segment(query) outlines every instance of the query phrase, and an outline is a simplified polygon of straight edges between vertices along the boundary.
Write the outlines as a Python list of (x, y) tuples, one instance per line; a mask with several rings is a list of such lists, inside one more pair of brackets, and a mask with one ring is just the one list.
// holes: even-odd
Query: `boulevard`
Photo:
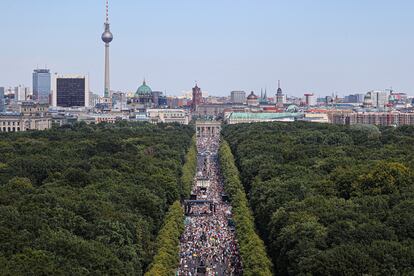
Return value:
[(223, 190), (223, 182), (221, 178), (218, 160), (218, 152), (220, 140), (219, 135), (215, 136), (203, 137), (197, 137), (197, 148), (198, 152), (197, 171), (192, 192), (191, 200), (185, 202), (186, 217), (185, 218), (185, 230), (181, 238), (180, 255), (180, 266), (176, 275), (190, 276), (201, 275), (242, 275), (242, 269), (235, 232), (234, 224), (232, 218), (231, 206)]

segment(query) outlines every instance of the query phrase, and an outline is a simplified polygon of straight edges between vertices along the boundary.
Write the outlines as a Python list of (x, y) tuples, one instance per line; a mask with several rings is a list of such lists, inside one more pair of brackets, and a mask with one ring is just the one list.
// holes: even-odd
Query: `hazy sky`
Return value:
[[(333, 94), (364, 93), (372, 89), (385, 89), (390, 87), (414, 95), (414, 0), (179, 0), (111, 0), (111, 28), (115, 38), (111, 45), (111, 88), (115, 90), (136, 90), (144, 77), (152, 88), (176, 95), (191, 88), (196, 80), (202, 89), (214, 95), (228, 95), (231, 90), (259, 91), (267, 86), (268, 93), (274, 94), (277, 87), (277, 80), (281, 78), (283, 91), (290, 95), (302, 95), (306, 92), (313, 92), (319, 95)], [(104, 0), (0, 0), (0, 24), (3, 36), (0, 42), (0, 86), (31, 85), (31, 73), (34, 68), (47, 66), (55, 73), (89, 73), (92, 91), (103, 95), (104, 45), (100, 38), (103, 29), (104, 13)]]

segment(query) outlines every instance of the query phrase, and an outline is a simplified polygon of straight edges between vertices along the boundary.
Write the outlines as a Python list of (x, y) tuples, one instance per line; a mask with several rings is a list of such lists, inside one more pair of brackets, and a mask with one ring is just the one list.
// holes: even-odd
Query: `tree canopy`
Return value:
[(181, 181), (183, 164), (194, 133), (191, 127), (176, 125), (162, 125), (138, 124), (121, 122), (114, 125), (106, 124), (92, 125), (80, 124), (38, 132), (0, 134), (0, 275), (83, 275), (88, 274), (103, 275), (142, 275), (149, 265), (157, 249), (156, 237), (161, 227), (168, 208), (179, 199), (182, 192)]
[(385, 128), (358, 126), (353, 127), (297, 122), (299, 123), (269, 123), (230, 125), (224, 128), (223, 135), (230, 145), (252, 208), (256, 224), (272, 258), (276, 275), (358, 275), (362, 274), (377, 275), (402, 275), (411, 273), (414, 266), (414, 244), (413, 240), (414, 226), (413, 214), (414, 206), (414, 127)]

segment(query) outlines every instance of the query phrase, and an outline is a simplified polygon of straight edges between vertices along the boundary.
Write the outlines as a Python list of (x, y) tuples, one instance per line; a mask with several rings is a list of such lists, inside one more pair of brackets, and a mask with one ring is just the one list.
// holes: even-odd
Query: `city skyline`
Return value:
[[(247, 1), (211, 1), (207, 3), (184, 1), (169, 2), (159, 0), (143, 3), (131, 1), (111, 2), (111, 29), (117, 33), (117, 41), (111, 44), (111, 82), (113, 90), (136, 90), (144, 77), (153, 89), (164, 91), (171, 95), (178, 95), (184, 91), (189, 91), (196, 80), (202, 89), (212, 95), (228, 96), (231, 90), (259, 91), (266, 88), (271, 97), (277, 91), (277, 81), (281, 78), (283, 91), (289, 95), (301, 96), (305, 93), (312, 92), (319, 95), (362, 93), (375, 89), (393, 88), (412, 95), (414, 88), (411, 71), (414, 61), (410, 51), (414, 44), (409, 31), (414, 22), (409, 16), (414, 4), (408, 1), (398, 1), (391, 3), (384, 1), (349, 1), (345, 3), (330, 3), (325, 1), (300, 1), (294, 4), (269, 1), (254, 3)], [(0, 3), (0, 8), (9, 12), (0, 18), (0, 22), (5, 28), (6, 43), (1, 43), (2, 62), (0, 86), (12, 86), (20, 84), (31, 86), (32, 69), (47, 67), (60, 74), (89, 74), (92, 92), (101, 95), (104, 89), (103, 85), (104, 51), (100, 40), (104, 10), (104, 0), (83, 2), (76, 0), (70, 2), (52, 3), (45, 1), (6, 0)]]

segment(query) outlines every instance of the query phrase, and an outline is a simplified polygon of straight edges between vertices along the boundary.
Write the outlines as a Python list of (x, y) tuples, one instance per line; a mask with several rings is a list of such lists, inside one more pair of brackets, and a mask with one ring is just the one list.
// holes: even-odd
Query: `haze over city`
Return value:
[[(111, 89), (135, 91), (145, 77), (153, 88), (174, 96), (190, 90), (196, 80), (209, 93), (215, 95), (228, 95), (230, 91), (240, 89), (247, 91), (266, 89), (273, 95), (277, 88), (277, 80), (281, 79), (285, 94), (298, 96), (310, 92), (321, 95), (356, 93), (364, 93), (370, 90), (390, 88), (413, 95), (414, 81), (412, 70), (414, 66), (413, 50), (414, 2), (401, 0), (335, 1), (229, 1), (212, 0), (206, 1), (170, 1), (164, 0), (140, 1), (124, 0), (111, 2), (111, 29), (114, 34), (114, 40), (111, 44)], [(5, 11), (0, 18), (3, 34), (3, 41), (0, 45), (1, 60), (0, 77), (1, 85), (12, 86), (18, 84), (30, 85), (34, 68), (47, 66), (52, 72), (89, 74), (91, 91), (103, 95), (103, 50), (101, 38), (104, 9), (101, 0), (79, 1), (59, 1), (1, 0), (0, 10)]]

